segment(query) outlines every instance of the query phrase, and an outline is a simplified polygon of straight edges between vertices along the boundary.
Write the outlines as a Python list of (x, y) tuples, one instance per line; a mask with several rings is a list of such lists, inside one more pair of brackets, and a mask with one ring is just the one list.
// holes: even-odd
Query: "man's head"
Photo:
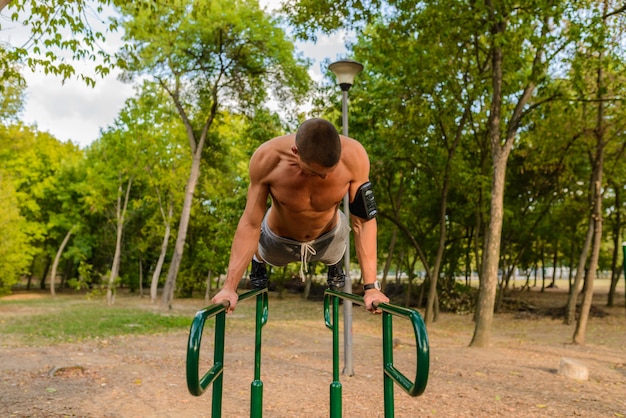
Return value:
[(313, 118), (302, 123), (296, 134), (296, 147), (301, 160), (306, 163), (315, 163), (327, 168), (334, 167), (339, 161), (341, 154), (341, 144), (339, 136), (334, 126), (329, 122), (323, 119), (317, 118)]

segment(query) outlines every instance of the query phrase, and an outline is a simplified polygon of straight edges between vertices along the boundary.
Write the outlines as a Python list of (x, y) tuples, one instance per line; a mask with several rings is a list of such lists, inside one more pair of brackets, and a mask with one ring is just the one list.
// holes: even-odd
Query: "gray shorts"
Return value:
[(261, 227), (261, 234), (258, 247), (259, 254), (263, 261), (273, 266), (279, 267), (284, 266), (292, 262), (301, 261), (303, 265), (310, 261), (319, 261), (327, 265), (333, 265), (339, 262), (344, 255), (350, 230), (350, 226), (344, 213), (338, 210), (339, 214), (337, 225), (330, 231), (311, 241), (305, 242), (301, 242), (279, 236), (272, 232), (267, 225), (267, 213)]

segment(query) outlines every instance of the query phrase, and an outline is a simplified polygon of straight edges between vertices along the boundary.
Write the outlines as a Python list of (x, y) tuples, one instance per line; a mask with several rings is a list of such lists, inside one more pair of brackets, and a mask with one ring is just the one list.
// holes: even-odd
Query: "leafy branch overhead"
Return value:
[[(2, 0), (0, 4), (0, 10), (10, 23), (0, 24), (0, 31), (12, 31), (24, 28), (28, 33), (14, 45), (0, 45), (0, 80), (15, 77), (22, 79), (18, 72), (7, 70), (19, 66), (26, 66), (32, 71), (40, 70), (47, 74), (58, 76), (65, 80), (76, 76), (88, 85), (93, 87), (96, 81), (93, 75), (103, 77), (109, 74), (115, 63), (114, 56), (103, 48), (106, 34), (117, 31), (117, 25), (113, 20), (106, 21), (104, 17), (107, 7), (111, 4), (110, 0), (78, 0), (69, 2), (62, 0), (51, 0), (44, 2), (33, 0)], [(92, 62), (94, 75), (76, 69), (76, 62)]]

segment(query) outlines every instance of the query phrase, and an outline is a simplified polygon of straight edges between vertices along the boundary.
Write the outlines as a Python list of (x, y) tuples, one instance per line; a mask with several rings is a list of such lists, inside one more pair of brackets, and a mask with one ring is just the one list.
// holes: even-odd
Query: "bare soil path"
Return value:
[[(421, 397), (411, 398), (397, 386), (395, 392), (395, 417), (626, 417), (626, 318), (623, 306), (607, 309), (601, 296), (596, 304), (609, 316), (592, 318), (588, 324), (587, 345), (580, 346), (570, 344), (575, 327), (562, 325), (561, 320), (539, 315), (497, 314), (492, 347), (485, 349), (467, 348), (473, 331), (471, 316), (444, 314), (429, 330), (431, 364), (428, 387)], [(151, 336), (129, 336), (67, 344), (31, 347), (19, 346), (0, 335), (0, 417), (211, 417), (211, 390), (198, 398), (190, 395), (186, 387), (185, 367), (187, 331)], [(262, 380), (264, 384), (264, 417), (329, 417), (329, 386), (332, 380), (331, 333), (324, 325), (321, 302), (304, 302), (294, 295), (280, 301), (270, 292), (270, 319), (263, 331)], [(380, 318), (355, 306), (354, 319), (354, 353), (355, 377), (342, 376), (344, 417), (384, 417)], [(224, 380), (223, 417), (249, 417), (250, 385), (253, 378), (254, 345), (253, 317), (250, 309), (239, 309), (228, 318)], [(395, 362), (407, 376), (414, 376), (415, 350), (410, 332), (393, 322), (397, 344), (394, 350)], [(562, 357), (577, 359), (589, 368), (589, 381), (567, 379), (556, 372)], [(178, 300), (173, 309), (189, 312), (190, 318), (204, 303), (198, 300)], [(552, 294), (533, 295), (548, 304), (560, 304), (556, 291)], [(137, 298), (117, 298), (120, 304), (148, 303)], [(0, 315), (9, 321), (12, 313), (3, 311), (0, 299)], [(205, 336), (206, 353), (210, 353), (211, 337)]]

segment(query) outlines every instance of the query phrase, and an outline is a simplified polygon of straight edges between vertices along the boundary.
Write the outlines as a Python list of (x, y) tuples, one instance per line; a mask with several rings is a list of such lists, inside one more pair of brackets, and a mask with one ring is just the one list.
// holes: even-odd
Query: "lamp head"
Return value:
[(353, 84), (354, 78), (357, 74), (363, 70), (363, 66), (361, 63), (351, 60), (339, 60), (329, 65), (329, 69), (334, 73), (340, 86), (343, 91), (348, 91)]

